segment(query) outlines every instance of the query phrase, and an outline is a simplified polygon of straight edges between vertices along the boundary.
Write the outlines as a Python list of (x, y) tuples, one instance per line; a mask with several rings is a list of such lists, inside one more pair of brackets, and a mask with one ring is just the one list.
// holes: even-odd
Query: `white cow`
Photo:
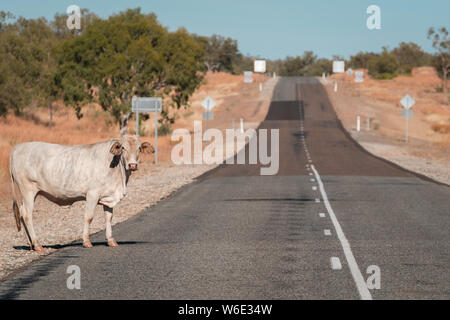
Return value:
[(154, 152), (153, 147), (147, 142), (140, 143), (138, 136), (123, 133), (121, 141), (117, 140), (112, 140), (86, 145), (68, 146), (38, 142), (30, 142), (16, 145), (10, 153), (10, 169), (13, 192), (13, 209), (18, 230), (20, 230), (23, 223), (32, 250), (43, 251), (36, 238), (32, 217), (35, 198), (37, 194), (41, 194), (50, 200), (60, 205), (66, 205), (81, 200), (86, 200), (83, 235), (83, 247), (92, 247), (89, 237), (89, 226), (92, 221), (96, 205), (100, 203), (104, 207), (106, 226), (106, 237), (109, 246), (117, 246), (117, 242), (113, 239), (111, 224), (113, 212), (113, 208), (126, 194), (127, 183), (132, 171), (137, 170), (139, 154)]

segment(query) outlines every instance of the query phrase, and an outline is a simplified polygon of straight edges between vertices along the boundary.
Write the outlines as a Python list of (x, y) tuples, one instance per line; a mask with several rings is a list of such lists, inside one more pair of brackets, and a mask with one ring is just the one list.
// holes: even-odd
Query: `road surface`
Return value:
[[(260, 128), (280, 129), (280, 162), (278, 174), (274, 176), (260, 176), (260, 165), (223, 165), (201, 177), (151, 208), (114, 227), (114, 235), (120, 246), (116, 248), (106, 248), (103, 231), (93, 236), (94, 249), (84, 249), (79, 242), (66, 247), (36, 262), (0, 284), (0, 297), (4, 299), (292, 299), (450, 299), (450, 188), (424, 179), (368, 154), (350, 139), (341, 126), (324, 89), (314, 78), (282, 78), (275, 90), (269, 113)], [(78, 265), (81, 271), (81, 290), (69, 290), (66, 284), (69, 265)], [(374, 277), (373, 270), (380, 270), (379, 290)]]

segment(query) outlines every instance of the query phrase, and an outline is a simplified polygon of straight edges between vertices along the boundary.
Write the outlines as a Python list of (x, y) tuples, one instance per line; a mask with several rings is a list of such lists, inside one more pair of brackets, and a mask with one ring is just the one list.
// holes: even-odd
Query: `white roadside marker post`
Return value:
[(357, 116), (357, 132), (360, 132), (360, 116)]

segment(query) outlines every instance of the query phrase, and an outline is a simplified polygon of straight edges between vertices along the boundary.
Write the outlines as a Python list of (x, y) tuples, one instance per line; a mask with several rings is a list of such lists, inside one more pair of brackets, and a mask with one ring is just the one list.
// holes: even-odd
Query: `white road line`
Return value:
[(310, 179), (311, 182), (315, 182), (315, 179), (311, 178), (313, 179)]
[(342, 265), (339, 258), (337, 257), (331, 257), (330, 262), (331, 260), (331, 266), (333, 270), (340, 270), (342, 269)]
[(324, 230), (324, 235), (329, 236), (331, 236), (331, 230), (327, 229)]
[(319, 213), (319, 215), (321, 218), (325, 218), (325, 213)]
[(317, 203), (321, 202), (320, 201), (320, 199), (316, 198), (315, 201)]
[(317, 189), (317, 187), (316, 186), (312, 186), (312, 190), (316, 191)]
[(338, 221), (330, 204), (321, 179), (318, 172), (312, 164), (312, 169), (314, 173), (320, 189), (325, 206), (332, 221), (338, 238), (339, 239), (345, 255), (349, 268), (354, 280), (362, 300), (372, 300), (372, 296), (368, 289), (365, 281), (360, 270), (353, 254), (349, 243)]

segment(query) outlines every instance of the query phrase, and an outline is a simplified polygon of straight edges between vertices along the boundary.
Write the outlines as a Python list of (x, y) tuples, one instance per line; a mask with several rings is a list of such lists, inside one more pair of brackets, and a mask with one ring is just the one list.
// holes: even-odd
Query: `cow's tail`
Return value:
[(14, 178), (14, 176), (12, 172), (12, 154), (11, 152), (10, 161), (10, 172), (12, 188), (13, 204), (13, 211), (18, 231), (21, 231), (21, 219), (19, 206), (18, 201), (20, 201), (20, 191), (16, 182)]

